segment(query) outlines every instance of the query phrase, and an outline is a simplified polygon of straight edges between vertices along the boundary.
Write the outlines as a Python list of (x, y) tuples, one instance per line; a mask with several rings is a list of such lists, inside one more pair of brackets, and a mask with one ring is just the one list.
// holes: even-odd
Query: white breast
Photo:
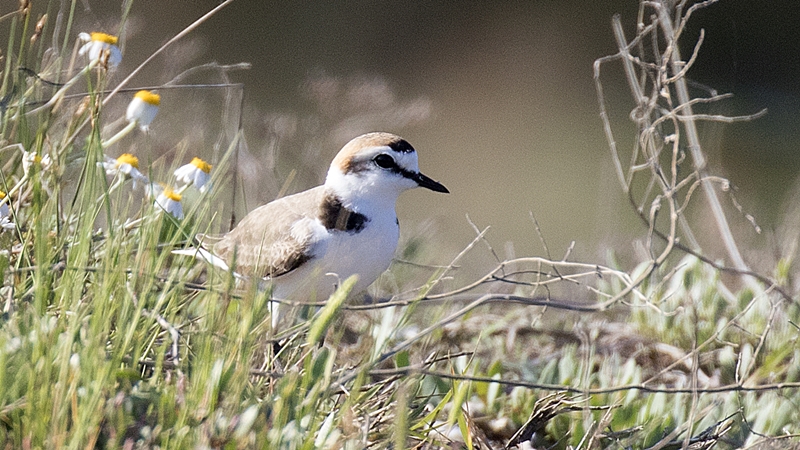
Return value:
[(352, 293), (364, 291), (371, 284), (389, 267), (395, 252), (399, 237), (399, 229), (394, 211), (390, 213), (373, 215), (362, 230), (356, 233), (335, 230), (329, 231), (318, 221), (313, 225), (315, 238), (312, 252), (315, 256), (300, 267), (289, 273), (273, 280), (274, 287), (273, 294), (275, 298), (299, 301), (324, 301), (332, 294), (339, 282), (355, 274), (359, 277)]

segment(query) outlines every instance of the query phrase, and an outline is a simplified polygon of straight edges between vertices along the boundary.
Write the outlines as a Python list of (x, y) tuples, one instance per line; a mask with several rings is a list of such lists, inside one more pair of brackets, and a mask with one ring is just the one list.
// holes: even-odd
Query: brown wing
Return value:
[(229, 265), (234, 265), (237, 272), (250, 276), (275, 277), (290, 272), (313, 257), (311, 232), (318, 214), (318, 208), (309, 209), (307, 205), (319, 205), (325, 195), (324, 187), (320, 186), (304, 192), (281, 198), (255, 209), (245, 216), (235, 229), (223, 236), (221, 240), (213, 245), (213, 253), (220, 257)]

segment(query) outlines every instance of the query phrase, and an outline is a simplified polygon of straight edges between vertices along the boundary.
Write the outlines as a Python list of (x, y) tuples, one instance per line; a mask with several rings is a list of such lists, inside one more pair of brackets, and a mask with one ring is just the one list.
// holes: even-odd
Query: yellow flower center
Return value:
[(180, 202), (182, 198), (183, 197), (179, 194), (173, 191), (173, 189), (167, 186), (164, 187), (163, 195), (169, 199), (174, 200), (172, 201)]
[(212, 170), (212, 165), (209, 164), (203, 160), (197, 157), (194, 157), (190, 164), (194, 165), (196, 167), (203, 172), (207, 174), (210, 173), (211, 168)]
[(97, 41), (112, 45), (116, 45), (118, 41), (118, 37), (104, 33), (100, 32), (92, 32), (90, 35), (92, 41)]
[(144, 90), (140, 90), (135, 94), (135, 98), (139, 98), (144, 102), (151, 105), (156, 106), (160, 106), (160, 95), (157, 94), (150, 91)]
[(138, 169), (139, 165), (139, 162), (137, 157), (129, 153), (124, 153), (117, 158), (116, 163), (116, 167), (119, 167), (124, 164), (128, 164), (133, 167)]
[(5, 192), (1, 191), (0, 192), (0, 200), (4, 199), (7, 195)]
[(37, 164), (41, 164), (42, 160), (42, 157), (38, 154), (33, 157), (33, 162)]

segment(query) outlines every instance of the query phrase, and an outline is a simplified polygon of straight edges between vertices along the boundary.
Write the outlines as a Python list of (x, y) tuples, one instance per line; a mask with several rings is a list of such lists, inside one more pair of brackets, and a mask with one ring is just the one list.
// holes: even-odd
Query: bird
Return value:
[(355, 137), (342, 148), (331, 162), (323, 185), (274, 200), (251, 211), (230, 232), (218, 237), (198, 235), (201, 245), (193, 248), (177, 250), (172, 253), (195, 256), (226, 271), (232, 269), (239, 278), (257, 278), (270, 285), (272, 298), (298, 301), (324, 301), (335, 291), (339, 281), (356, 274), (357, 280), (350, 293), (361, 293), (389, 268), (397, 248), (400, 232), (395, 206), (399, 195), (408, 190), (419, 187), (442, 193), (450, 193), (446, 186), (419, 172), (417, 152), (408, 141), (394, 134), (383, 132), (372, 132)]

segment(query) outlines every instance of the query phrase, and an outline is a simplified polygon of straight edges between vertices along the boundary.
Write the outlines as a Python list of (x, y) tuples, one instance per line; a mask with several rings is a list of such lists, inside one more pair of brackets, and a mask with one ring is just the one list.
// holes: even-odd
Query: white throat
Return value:
[(394, 214), (396, 201), (401, 193), (409, 188), (385, 173), (370, 171), (344, 174), (340, 171), (332, 167), (329, 171), (324, 185), (331, 190), (341, 200), (343, 205), (349, 209), (369, 216), (390, 211)]

